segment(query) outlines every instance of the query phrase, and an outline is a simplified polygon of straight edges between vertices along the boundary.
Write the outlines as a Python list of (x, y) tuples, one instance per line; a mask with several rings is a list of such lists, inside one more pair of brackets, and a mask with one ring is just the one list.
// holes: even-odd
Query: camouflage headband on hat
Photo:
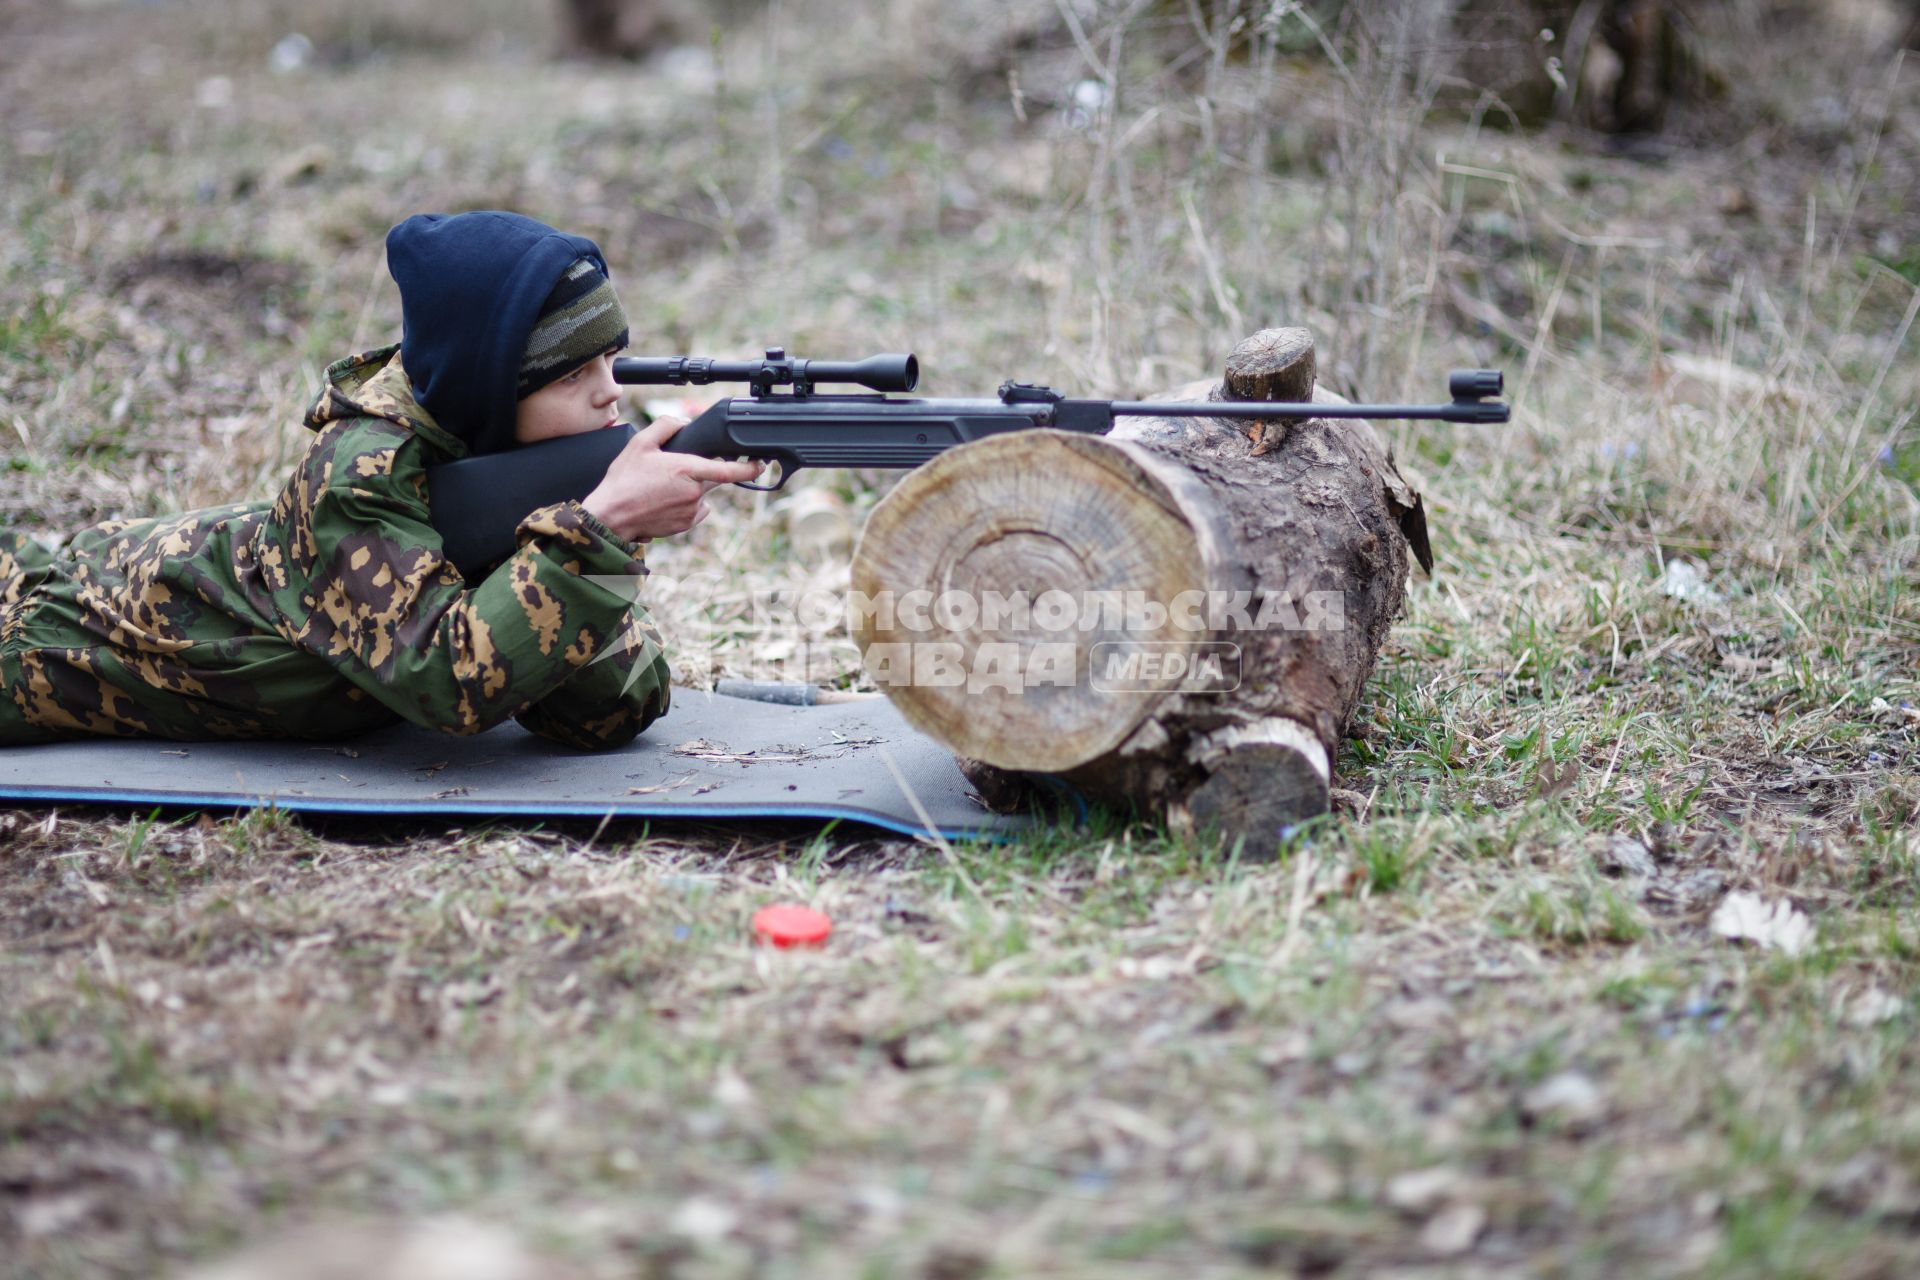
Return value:
[(544, 304), (528, 340), (518, 375), (517, 397), (523, 399), (605, 351), (628, 345), (628, 320), (608, 278), (590, 258), (581, 257), (565, 271)]

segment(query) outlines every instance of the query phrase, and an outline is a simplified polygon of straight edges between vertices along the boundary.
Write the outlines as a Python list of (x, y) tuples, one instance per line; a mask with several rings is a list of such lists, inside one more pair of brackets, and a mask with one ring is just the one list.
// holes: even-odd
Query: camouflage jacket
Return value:
[(667, 709), (668, 675), (657, 635), (631, 600), (644, 569), (638, 546), (613, 534), (574, 502), (540, 508), (519, 524), (519, 549), (483, 580), (468, 583), (442, 556), (426, 500), (425, 468), (466, 451), (416, 403), (394, 346), (336, 362), (305, 422), (317, 435), (276, 501), (94, 526), (50, 556), (24, 537), (0, 537), (0, 744), (88, 734), (204, 738), (338, 738), (399, 720), (453, 733), (478, 733), (512, 716), (537, 734), (587, 750), (623, 744)]

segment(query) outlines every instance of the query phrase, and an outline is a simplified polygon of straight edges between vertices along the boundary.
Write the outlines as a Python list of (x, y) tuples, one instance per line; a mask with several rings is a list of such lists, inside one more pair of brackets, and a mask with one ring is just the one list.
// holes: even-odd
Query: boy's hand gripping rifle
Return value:
[[(1386, 405), (1332, 403), (1115, 401), (1071, 399), (1043, 386), (1006, 382), (995, 399), (919, 399), (872, 395), (816, 394), (819, 383), (857, 384), (879, 393), (912, 391), (917, 383), (918, 363), (912, 354), (877, 355), (857, 362), (814, 361), (789, 356), (776, 347), (759, 360), (721, 361), (695, 357), (615, 358), (614, 380), (625, 385), (694, 385), (736, 381), (750, 383), (752, 395), (719, 401), (669, 439), (662, 451), (776, 462), (781, 470), (774, 484), (741, 486), (771, 492), (804, 467), (914, 468), (955, 445), (1006, 432), (1041, 428), (1105, 434), (1121, 416), (1204, 417), (1266, 420), (1316, 418), (1419, 419), (1466, 423), (1504, 423), (1511, 417), (1508, 405), (1491, 399), (1501, 393), (1504, 379), (1498, 370), (1457, 370), (1449, 377), (1450, 404)], [(444, 464), (428, 470), (429, 505), (447, 557), (469, 579), (480, 575), (515, 550), (515, 529), (525, 514), (547, 504), (586, 497), (638, 428), (623, 425)]]

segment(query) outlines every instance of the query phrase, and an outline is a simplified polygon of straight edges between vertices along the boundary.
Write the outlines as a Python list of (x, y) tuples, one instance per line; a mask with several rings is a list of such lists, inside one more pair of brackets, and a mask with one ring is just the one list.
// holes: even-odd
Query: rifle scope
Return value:
[(614, 362), (614, 381), (626, 385), (700, 385), (716, 382), (750, 382), (755, 395), (766, 395), (776, 386), (791, 385), (797, 395), (807, 395), (815, 383), (854, 383), (878, 392), (910, 392), (917, 385), (918, 367), (915, 355), (908, 353), (880, 354), (857, 361), (827, 361), (788, 357), (782, 347), (768, 349), (762, 359), (729, 361), (700, 357), (617, 357)]

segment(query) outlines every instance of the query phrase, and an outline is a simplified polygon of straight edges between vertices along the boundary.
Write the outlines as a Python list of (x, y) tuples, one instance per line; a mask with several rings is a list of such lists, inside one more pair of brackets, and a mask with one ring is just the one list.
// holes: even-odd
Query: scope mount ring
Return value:
[(812, 394), (814, 383), (808, 372), (809, 360), (789, 356), (783, 347), (776, 346), (765, 349), (762, 361), (749, 381), (752, 397), (762, 399), (773, 394), (776, 387), (790, 384), (795, 398), (806, 398)]

